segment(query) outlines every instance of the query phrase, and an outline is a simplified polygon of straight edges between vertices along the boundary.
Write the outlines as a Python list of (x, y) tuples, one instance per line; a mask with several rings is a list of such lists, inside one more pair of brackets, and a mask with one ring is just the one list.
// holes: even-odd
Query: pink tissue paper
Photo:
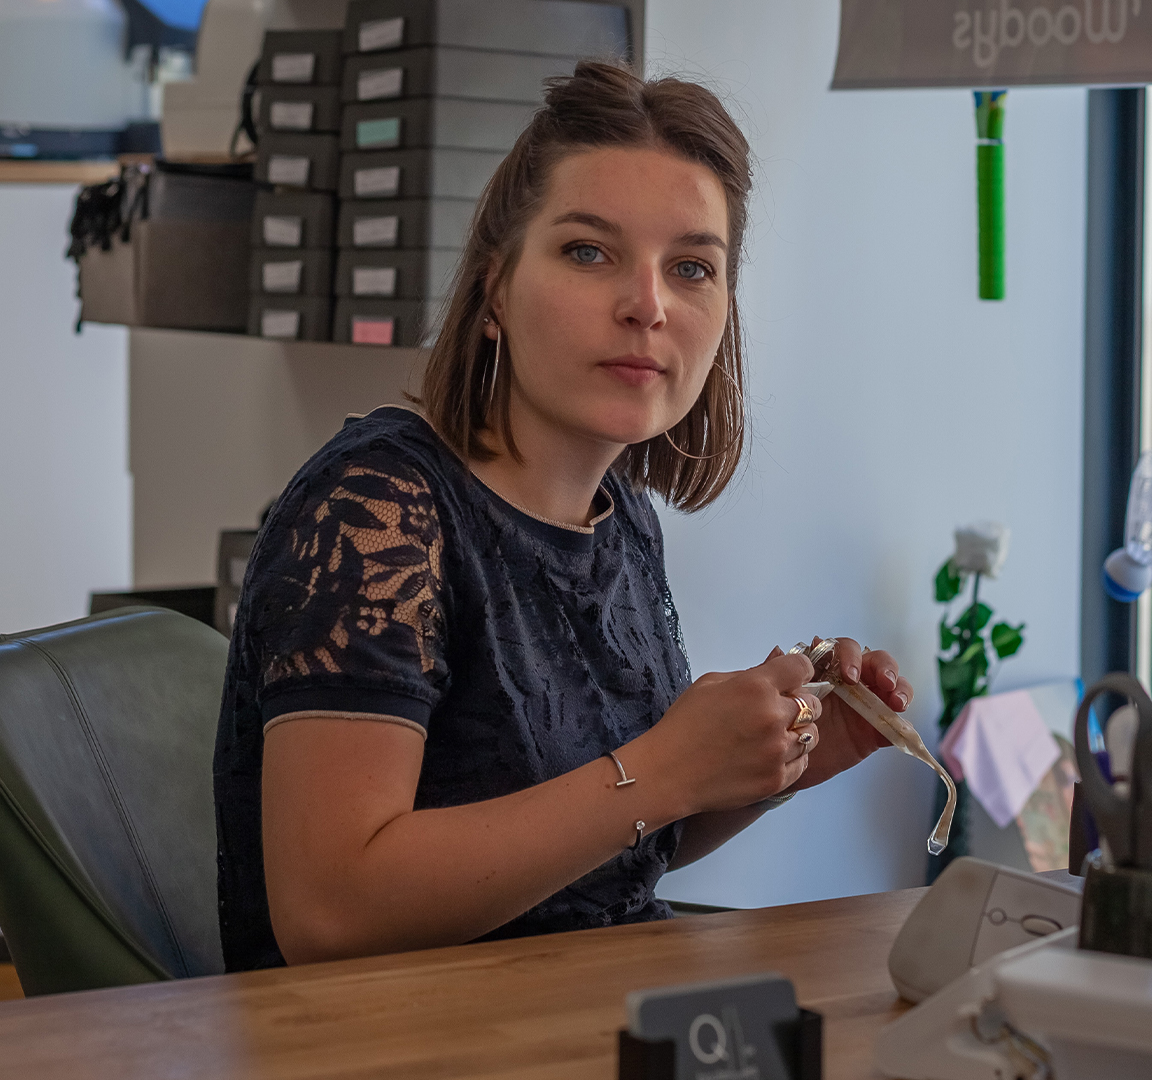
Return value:
[(1004, 828), (1017, 817), (1025, 803), (1060, 756), (1060, 749), (1027, 689), (971, 699), (949, 728), (940, 743), (940, 753), (955, 778), (966, 780), (969, 789), (1000, 828)]

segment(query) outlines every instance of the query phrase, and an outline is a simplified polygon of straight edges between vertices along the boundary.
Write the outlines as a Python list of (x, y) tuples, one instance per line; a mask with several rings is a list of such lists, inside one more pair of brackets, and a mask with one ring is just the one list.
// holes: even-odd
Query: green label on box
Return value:
[(359, 148), (397, 147), (400, 143), (400, 118), (395, 118), (365, 120), (358, 122), (356, 126), (356, 143)]

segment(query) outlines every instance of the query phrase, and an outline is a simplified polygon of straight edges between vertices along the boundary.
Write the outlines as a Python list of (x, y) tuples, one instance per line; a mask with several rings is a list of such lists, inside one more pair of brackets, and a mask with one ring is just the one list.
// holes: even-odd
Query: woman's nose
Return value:
[(659, 329), (666, 321), (666, 316), (663, 292), (664, 285), (662, 275), (657, 267), (643, 266), (634, 268), (624, 279), (617, 310), (617, 318), (628, 325), (641, 329)]

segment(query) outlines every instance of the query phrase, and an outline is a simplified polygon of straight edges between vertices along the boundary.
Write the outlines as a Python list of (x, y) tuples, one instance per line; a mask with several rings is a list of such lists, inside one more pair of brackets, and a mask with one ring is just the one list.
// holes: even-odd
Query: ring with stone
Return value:
[(815, 712), (811, 705), (804, 699), (798, 696), (792, 698), (799, 705), (799, 714), (790, 726), (791, 731), (804, 726), (813, 722), (815, 718)]
[(803, 731), (798, 737), (798, 741), (801, 746), (806, 748), (814, 741), (814, 736), (812, 732), (808, 731)]

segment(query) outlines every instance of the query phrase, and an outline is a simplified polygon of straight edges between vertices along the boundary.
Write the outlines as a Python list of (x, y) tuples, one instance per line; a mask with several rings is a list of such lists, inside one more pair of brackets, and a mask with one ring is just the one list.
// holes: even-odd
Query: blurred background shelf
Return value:
[(206, 582), (216, 580), (216, 551), (220, 530), (256, 528), (263, 508), (280, 493), (299, 467), (339, 429), (349, 413), (366, 413), (382, 404), (410, 404), (405, 393), (417, 393), (426, 356), (421, 350), (274, 340), (227, 334), (136, 328), (129, 331), (129, 469), (133, 478), (133, 580), (137, 589), (161, 587), (177, 582)]

